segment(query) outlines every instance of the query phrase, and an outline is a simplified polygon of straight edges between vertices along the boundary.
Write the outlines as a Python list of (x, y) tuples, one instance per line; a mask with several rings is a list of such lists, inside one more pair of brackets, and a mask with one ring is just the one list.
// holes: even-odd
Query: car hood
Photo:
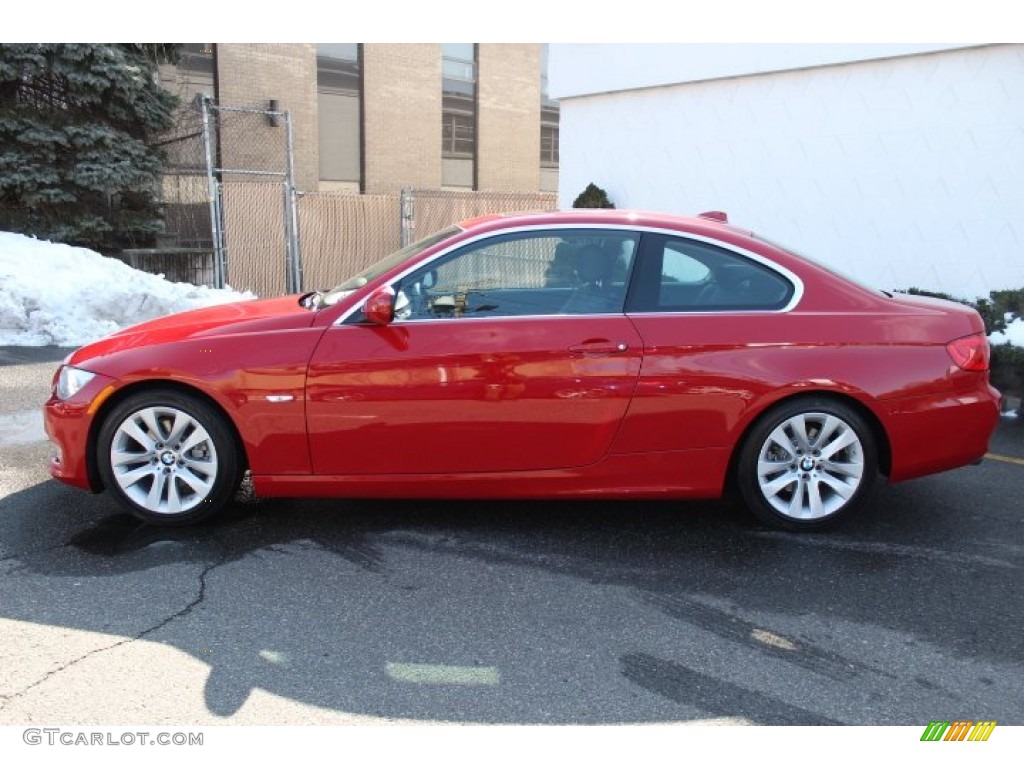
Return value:
[(300, 306), (297, 295), (276, 298), (229, 303), (173, 314), (128, 327), (78, 349), (67, 359), (70, 364), (80, 364), (96, 358), (125, 351), (134, 348), (194, 339), (258, 332), (304, 328), (311, 326), (316, 316), (315, 312)]

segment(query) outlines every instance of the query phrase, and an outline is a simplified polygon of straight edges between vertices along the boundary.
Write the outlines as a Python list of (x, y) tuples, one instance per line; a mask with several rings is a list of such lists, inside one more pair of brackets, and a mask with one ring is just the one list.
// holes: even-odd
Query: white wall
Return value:
[(608, 92), (804, 68), (969, 47), (956, 44), (863, 44), (559, 44), (550, 46), (549, 87), (552, 97), (557, 99)]
[[(919, 286), (973, 298), (996, 288), (1024, 286), (1024, 45), (969, 48), (897, 58), (568, 98), (561, 100), (560, 204), (566, 208), (591, 180), (606, 189), (617, 206), (692, 213), (708, 209), (726, 209), (733, 223), (762, 233), (883, 288)], [(558, 67), (571, 68), (576, 63), (552, 51), (552, 83)], [(572, 74), (562, 71), (561, 82), (572, 81)]]

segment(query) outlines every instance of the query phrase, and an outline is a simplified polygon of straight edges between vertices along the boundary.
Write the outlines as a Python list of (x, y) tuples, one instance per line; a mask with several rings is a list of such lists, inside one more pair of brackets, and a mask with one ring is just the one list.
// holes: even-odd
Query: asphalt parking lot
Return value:
[(217, 522), (181, 531), (150, 528), (121, 513), (107, 495), (91, 496), (49, 480), (38, 411), (63, 350), (0, 348), (0, 724), (465, 723), (701, 723), (922, 725), (934, 720), (993, 720), (1024, 725), (1024, 419), (1003, 420), (984, 464), (879, 490), (867, 512), (825, 535), (768, 531), (743, 512), (719, 503), (358, 502), (273, 500), (241, 502)]

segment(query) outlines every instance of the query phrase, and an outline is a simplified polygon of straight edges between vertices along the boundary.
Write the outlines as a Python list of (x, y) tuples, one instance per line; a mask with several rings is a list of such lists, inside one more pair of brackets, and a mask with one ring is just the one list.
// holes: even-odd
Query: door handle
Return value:
[(568, 350), (573, 353), (584, 354), (616, 354), (628, 351), (628, 344), (624, 342), (614, 342), (603, 340), (598, 340), (588, 341), (575, 345), (569, 347)]

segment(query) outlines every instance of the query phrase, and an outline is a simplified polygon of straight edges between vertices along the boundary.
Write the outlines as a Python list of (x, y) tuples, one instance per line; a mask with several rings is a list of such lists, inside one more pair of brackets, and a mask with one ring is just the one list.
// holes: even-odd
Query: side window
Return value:
[(762, 264), (722, 248), (701, 242), (679, 238), (660, 237), (651, 239), (645, 247), (645, 266), (643, 279), (648, 285), (640, 286), (632, 303), (634, 311), (663, 311), (667, 312), (731, 310), (777, 310), (785, 306), (793, 295), (794, 286), (779, 273)]
[(663, 249), (662, 255), (661, 278), (659, 284), (659, 305), (677, 305), (686, 294), (696, 294), (712, 280), (711, 271), (706, 264), (681, 250), (677, 244), (669, 243)]
[(413, 320), (622, 312), (628, 279), (638, 239), (637, 234), (615, 230), (562, 230), (497, 236), (480, 241), (425, 265), (401, 280), (396, 286), (395, 318)]

